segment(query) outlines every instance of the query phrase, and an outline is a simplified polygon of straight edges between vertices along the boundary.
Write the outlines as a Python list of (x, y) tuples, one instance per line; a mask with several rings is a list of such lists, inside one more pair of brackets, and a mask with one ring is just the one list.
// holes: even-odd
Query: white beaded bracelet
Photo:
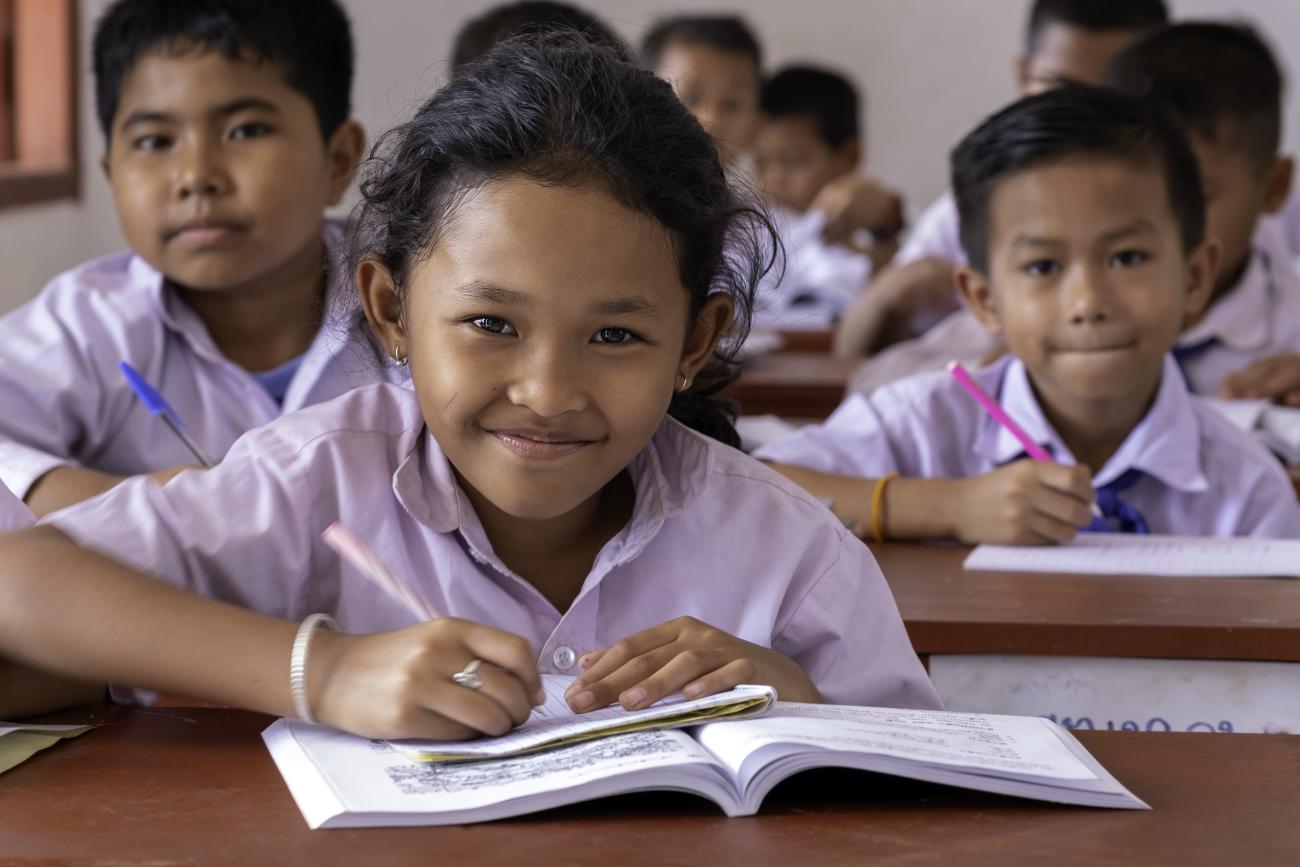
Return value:
[(296, 714), (301, 719), (310, 723), (318, 722), (311, 711), (306, 685), (306, 663), (311, 641), (318, 627), (323, 627), (337, 631), (337, 624), (329, 615), (322, 613), (315, 613), (304, 619), (298, 629), (292, 647), (290, 673), (290, 688)]

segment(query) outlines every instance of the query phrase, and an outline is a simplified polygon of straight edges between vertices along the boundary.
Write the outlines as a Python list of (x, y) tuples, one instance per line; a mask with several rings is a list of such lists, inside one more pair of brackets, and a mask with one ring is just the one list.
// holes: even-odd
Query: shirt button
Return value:
[(573, 667), (576, 661), (577, 656), (574, 650), (568, 646), (559, 646), (553, 652), (552, 657), (552, 661), (555, 667), (560, 670), (566, 671)]

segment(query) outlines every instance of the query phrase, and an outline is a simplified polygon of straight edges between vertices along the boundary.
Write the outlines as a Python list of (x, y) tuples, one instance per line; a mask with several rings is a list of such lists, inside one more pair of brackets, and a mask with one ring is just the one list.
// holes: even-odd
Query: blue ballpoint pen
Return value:
[(186, 433), (179, 417), (161, 395), (126, 361), (120, 361), (118, 367), (131, 388), (152, 415), (161, 419), (181, 441), (203, 467), (211, 467), (212, 463)]

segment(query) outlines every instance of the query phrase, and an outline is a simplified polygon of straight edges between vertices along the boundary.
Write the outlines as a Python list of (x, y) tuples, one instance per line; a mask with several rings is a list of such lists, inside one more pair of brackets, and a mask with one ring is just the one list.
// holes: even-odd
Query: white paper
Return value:
[(1270, 407), (1270, 401), (1261, 399), (1241, 399), (1231, 400), (1207, 396), (1198, 398), (1200, 402), (1216, 411), (1238, 429), (1248, 433), (1255, 432), (1265, 412)]
[(614, 727), (706, 709), (751, 699), (760, 699), (764, 708), (775, 701), (775, 691), (772, 687), (743, 685), (727, 692), (688, 701), (675, 696), (638, 711), (626, 711), (616, 705), (582, 714), (575, 714), (565, 701), (564, 691), (576, 678), (557, 675), (543, 675), (543, 685), (548, 697), (545, 704), (534, 709), (528, 721), (503, 737), (466, 741), (401, 740), (392, 742), (402, 751), (416, 755), (452, 755), (474, 758), (500, 757), (540, 747), (550, 742), (580, 737)]
[(1227, 400), (1209, 397), (1198, 399), (1215, 410), (1237, 428), (1253, 435), (1290, 464), (1300, 463), (1300, 408), (1280, 406), (1266, 400)]
[[(673, 730), (648, 731), (589, 741), (549, 751), (484, 762), (431, 763), (415, 760), (386, 742), (367, 740), (329, 728), (286, 719), (275, 722), (263, 735), (283, 777), (310, 826), (318, 827), (343, 814), (366, 814), (349, 820), (348, 825), (437, 824), (453, 821), (474, 821), (546, 808), (547, 796), (644, 771), (656, 771), (669, 781), (682, 766), (716, 763), (688, 734)], [(475, 810), (490, 812), (474, 816), (467, 815)], [(557, 800), (551, 805), (571, 801), (572, 797)]]
[(89, 726), (81, 725), (29, 725), (18, 723), (0, 722), (0, 737), (16, 732), (26, 732), (39, 733), (43, 732), (52, 733), (66, 732), (76, 730), (85, 729)]
[(1240, 538), (1216, 538), (1129, 534), (1085, 533), (1068, 543), (1050, 547), (1027, 547), (980, 545), (965, 559), (964, 568), (968, 570), (1102, 574), (1180, 576), (1267, 577), (1300, 577), (1300, 540)]
[(1032, 656), (931, 655), (928, 671), (945, 706), (952, 710), (984, 713), (1037, 715), (1052, 719), (1069, 729), (1165, 732), (1174, 731), (1275, 733), (1300, 733), (1300, 663), (1233, 661)]
[(1095, 780), (1098, 776), (1065, 748), (1050, 722), (1044, 719), (898, 709), (810, 704), (780, 703), (765, 717), (702, 728), (696, 738), (739, 778), (745, 759), (756, 750), (773, 744), (813, 746), (832, 751), (874, 754), (930, 764), (1021, 776), (1043, 777), (1058, 780)]

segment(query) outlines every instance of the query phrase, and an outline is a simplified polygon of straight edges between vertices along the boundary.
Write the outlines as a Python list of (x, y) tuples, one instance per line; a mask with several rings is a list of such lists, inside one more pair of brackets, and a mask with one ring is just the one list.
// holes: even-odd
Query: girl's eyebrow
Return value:
[(455, 287), (452, 291), (466, 299), (506, 305), (525, 305), (528, 301), (528, 296), (524, 293), (477, 280)]
[(633, 295), (617, 299), (603, 301), (593, 305), (593, 311), (601, 315), (626, 316), (641, 316), (656, 319), (662, 319), (663, 315), (658, 306), (642, 296)]
[[(526, 306), (529, 302), (529, 296), (525, 293), (482, 281), (472, 281), (453, 288), (453, 292), (465, 299), (503, 305)], [(621, 298), (600, 301), (592, 305), (591, 310), (599, 315), (617, 315), (640, 316), (661, 320), (664, 316), (658, 306), (642, 295), (629, 295)]]

